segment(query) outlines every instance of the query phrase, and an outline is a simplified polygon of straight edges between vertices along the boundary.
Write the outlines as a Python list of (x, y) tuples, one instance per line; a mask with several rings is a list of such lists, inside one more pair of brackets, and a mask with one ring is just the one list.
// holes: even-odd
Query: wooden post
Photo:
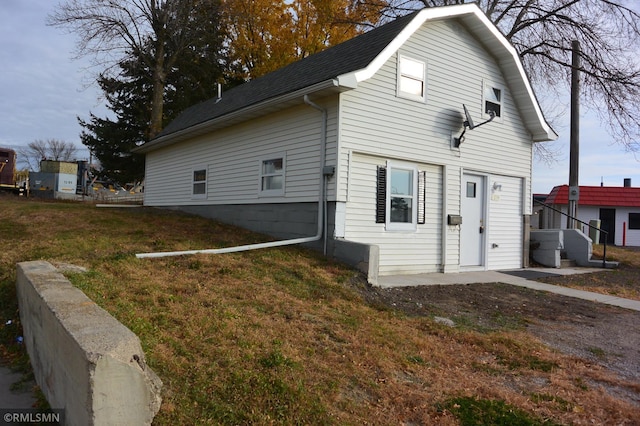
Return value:
[(579, 99), (579, 94), (580, 72), (581, 65), (580, 60), (580, 46), (579, 41), (575, 40), (572, 43), (572, 67), (571, 90), (571, 112), (570, 135), (570, 155), (569, 178), (568, 212), (567, 225), (567, 229), (572, 229), (576, 228), (578, 223), (575, 219), (577, 216), (577, 210), (579, 198)]

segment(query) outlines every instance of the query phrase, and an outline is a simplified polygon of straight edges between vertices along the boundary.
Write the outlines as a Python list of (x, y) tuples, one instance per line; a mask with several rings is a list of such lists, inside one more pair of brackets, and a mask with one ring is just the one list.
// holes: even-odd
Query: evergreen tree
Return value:
[[(152, 123), (154, 98), (156, 92), (154, 71), (150, 57), (155, 55), (155, 46), (151, 42), (143, 47), (144, 51), (130, 54), (118, 63), (118, 73), (102, 74), (97, 81), (114, 116), (102, 118), (91, 114), (89, 120), (78, 119), (84, 129), (81, 136), (82, 143), (90, 149), (102, 166), (101, 177), (123, 183), (142, 180), (144, 176), (144, 157), (130, 151), (156, 135)], [(188, 31), (190, 39), (188, 48), (168, 42), (164, 48), (165, 53), (174, 59), (172, 68), (167, 72), (164, 85), (162, 127), (187, 107), (215, 96), (217, 84), (223, 80), (221, 69), (224, 65), (224, 59), (220, 55), (220, 39), (217, 27), (217, 18), (208, 11), (193, 11), (191, 25), (195, 26)], [(180, 49), (176, 54), (173, 49)]]
[(113, 180), (122, 184), (143, 179), (144, 173), (144, 157), (131, 153), (132, 149), (148, 140), (148, 130), (150, 90), (150, 81), (148, 72), (139, 73), (139, 67), (130, 62), (119, 64), (123, 72), (119, 79), (101, 76), (98, 81), (107, 102), (107, 106), (113, 113), (115, 117), (101, 118), (91, 114), (89, 122), (79, 119), (80, 124), (84, 129), (81, 135), (82, 144), (86, 145), (101, 164), (99, 178), (106, 180)]

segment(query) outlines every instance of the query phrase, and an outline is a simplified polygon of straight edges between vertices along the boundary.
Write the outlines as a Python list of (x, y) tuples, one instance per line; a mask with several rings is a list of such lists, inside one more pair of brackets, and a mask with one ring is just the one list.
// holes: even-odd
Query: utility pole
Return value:
[(579, 99), (580, 70), (581, 66), (580, 51), (580, 42), (575, 39), (572, 43), (572, 64), (571, 87), (571, 103), (570, 144), (569, 186), (568, 205), (567, 229), (576, 229), (578, 223), (575, 219), (577, 216), (577, 210), (579, 198), (579, 108), (580, 104)]

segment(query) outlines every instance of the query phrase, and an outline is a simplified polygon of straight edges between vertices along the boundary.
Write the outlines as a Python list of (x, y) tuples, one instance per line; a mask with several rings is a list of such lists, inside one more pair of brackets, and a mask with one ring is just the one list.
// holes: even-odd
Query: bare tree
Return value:
[[(582, 102), (588, 108), (597, 112), (616, 141), (629, 150), (640, 152), (640, 63), (634, 55), (640, 46), (640, 17), (638, 6), (630, 0), (477, 0), (478, 4), (518, 51), (538, 95), (557, 103), (569, 93), (571, 46), (572, 39), (580, 41), (582, 48)], [(194, 11), (210, 10), (214, 16), (220, 0), (66, 0), (50, 18), (50, 24), (68, 28), (79, 34), (78, 53), (94, 55), (111, 64), (117, 64), (126, 54), (141, 58), (152, 73), (153, 93), (148, 136), (153, 137), (162, 129), (163, 97), (167, 74), (173, 67), (181, 51), (188, 48), (191, 30), (194, 26)], [(420, 8), (466, 3), (465, 0), (359, 0), (358, 4), (387, 5), (381, 22)]]
[[(635, 2), (622, 0), (478, 0), (478, 4), (488, 17), (502, 32), (518, 51), (537, 93), (557, 103), (569, 94), (571, 62), (571, 40), (577, 40), (581, 43), (582, 61), (581, 102), (589, 109), (596, 111), (616, 141), (630, 151), (640, 151), (640, 62), (637, 58), (637, 53), (640, 49), (640, 9)], [(465, 3), (465, 0), (391, 0), (386, 12), (388, 18), (405, 14), (410, 11), (422, 8)]]
[(162, 127), (164, 101), (163, 97), (168, 74), (184, 50), (189, 48), (193, 33), (199, 23), (210, 21), (216, 14), (218, 0), (68, 0), (59, 6), (55, 13), (49, 16), (48, 24), (68, 28), (79, 36), (77, 48), (79, 56), (87, 55), (95, 57), (96, 63), (104, 69), (99, 72), (104, 76), (117, 71), (117, 65), (127, 57), (139, 58), (151, 72), (152, 88), (152, 98), (148, 132), (150, 139), (159, 133)]
[(54, 139), (45, 140), (36, 140), (29, 143), (26, 147), (19, 150), (21, 161), (27, 163), (29, 170), (39, 170), (41, 160), (68, 161), (73, 161), (76, 159), (77, 149), (72, 143)]

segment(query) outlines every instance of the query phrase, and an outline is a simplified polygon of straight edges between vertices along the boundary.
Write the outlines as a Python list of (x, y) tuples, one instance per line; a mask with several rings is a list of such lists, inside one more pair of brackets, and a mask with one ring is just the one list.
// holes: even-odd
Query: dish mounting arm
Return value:
[(465, 120), (463, 123), (463, 130), (459, 137), (454, 138), (454, 147), (458, 148), (465, 139), (464, 135), (467, 129), (472, 130), (483, 125), (488, 123), (492, 121), (496, 116), (495, 112), (491, 110), (487, 112), (490, 116), (489, 119), (479, 124), (475, 125), (474, 124), (467, 109), (463, 103), (463, 107), (465, 114)]

